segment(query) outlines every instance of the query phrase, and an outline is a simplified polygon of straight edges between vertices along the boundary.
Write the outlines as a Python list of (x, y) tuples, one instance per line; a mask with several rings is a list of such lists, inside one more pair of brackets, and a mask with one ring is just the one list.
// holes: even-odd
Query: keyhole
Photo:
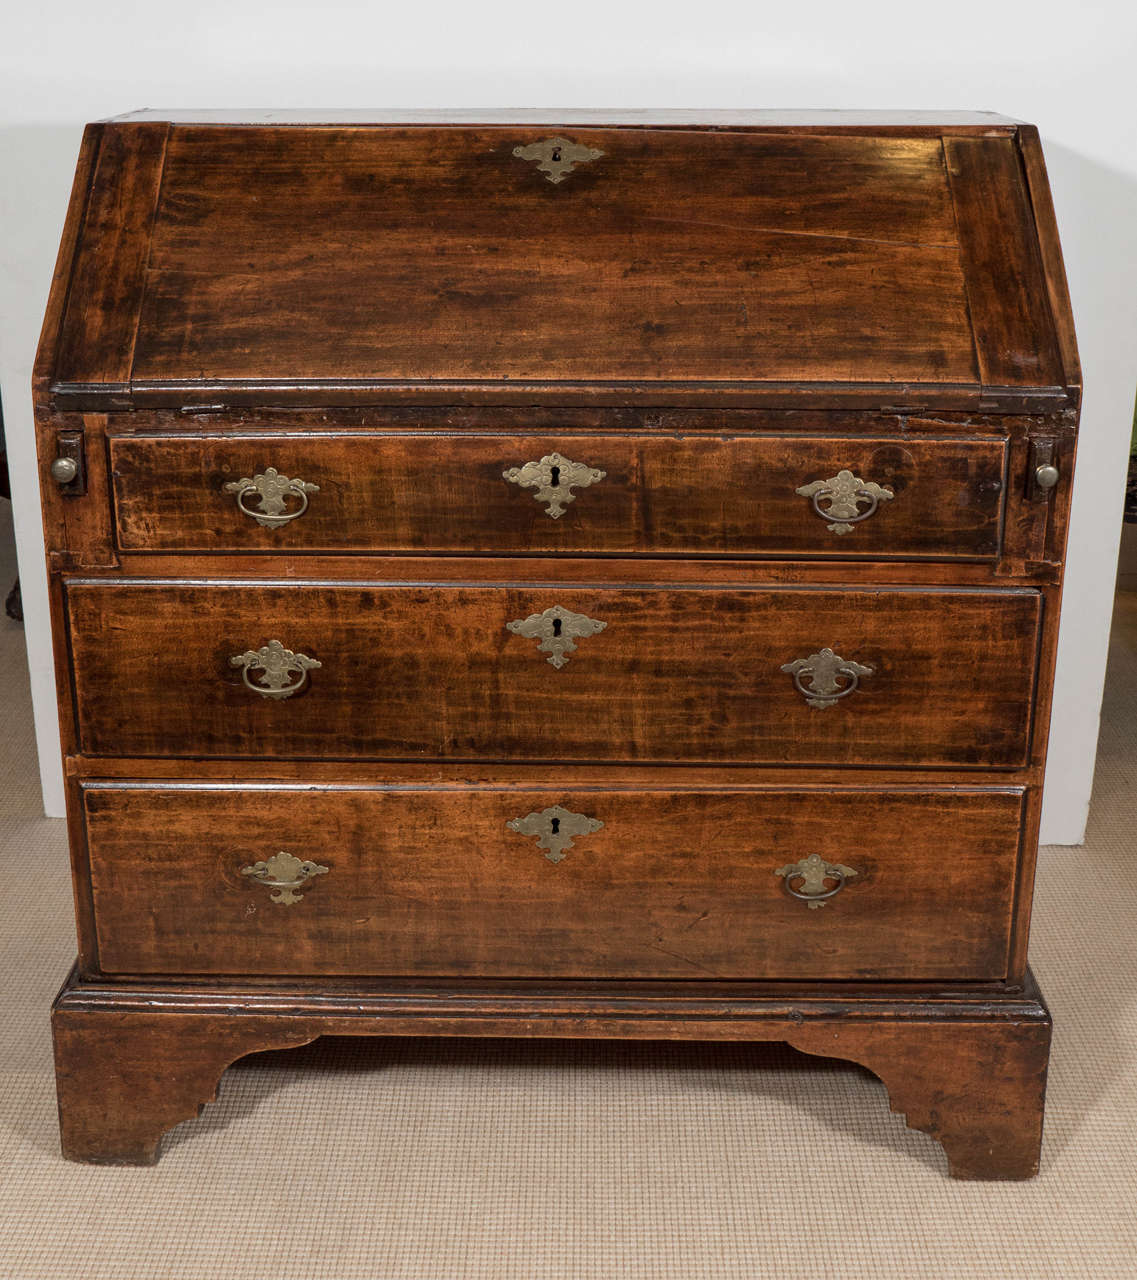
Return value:
[(550, 468), (550, 487), (559, 487), (560, 467), (555, 465)]
[(555, 835), (559, 834), (560, 820), (559, 818), (555, 817), (551, 819), (551, 833)]
[(553, 618), (553, 633), (554, 637), (558, 637), (561, 635), (562, 625), (562, 620), (559, 618)]
[(552, 155), (551, 157), (554, 162), (561, 162), (561, 146), (555, 146), (552, 151)]

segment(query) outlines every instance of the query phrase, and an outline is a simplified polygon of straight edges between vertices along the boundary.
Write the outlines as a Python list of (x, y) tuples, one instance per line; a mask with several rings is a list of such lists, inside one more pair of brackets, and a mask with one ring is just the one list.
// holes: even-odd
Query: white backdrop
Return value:
[(947, 8), (896, 0), (818, 0), (795, 6), (721, 0), (537, 5), (510, 0), (385, 4), (362, 0), (40, 0), (36, 5), (0, 0), (0, 366), (46, 809), (63, 812), (28, 385), (32, 360), (83, 123), (144, 106), (167, 108), (322, 108), (495, 107), (631, 107), (991, 109), (1031, 121), (1040, 126), (1065, 250), (1086, 383), (1043, 839), (1056, 844), (1081, 842), (1089, 803), (1137, 365), (1137, 10), (1131, 0), (957, 1)]

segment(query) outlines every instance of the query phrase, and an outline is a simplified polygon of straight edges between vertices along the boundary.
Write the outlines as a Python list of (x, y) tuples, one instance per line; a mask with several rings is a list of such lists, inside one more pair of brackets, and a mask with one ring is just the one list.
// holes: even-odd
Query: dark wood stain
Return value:
[[(444, 389), (452, 401), (514, 395), (636, 403), (655, 386), (671, 397), (745, 395), (753, 403), (841, 403), (904, 401), (942, 409), (1012, 402), (1027, 387), (1066, 400), (1015, 137), (997, 131), (937, 137), (925, 133), (583, 128), (574, 136), (604, 153), (554, 185), (512, 150), (549, 134), (539, 127), (254, 128), (151, 123), (103, 125), (101, 145), (109, 154), (144, 137), (165, 151), (106, 160), (130, 185), (96, 182), (95, 193), (113, 203), (109, 226), (99, 199), (92, 206), (76, 270), (93, 278), (68, 309), (67, 329), (80, 335), (88, 309), (117, 317), (117, 367), (92, 358), (112, 335), (80, 353), (74, 340), (64, 341), (51, 371), (59, 402), (92, 409), (121, 402), (179, 404), (194, 399), (194, 384), (230, 401), (276, 395), (291, 403), (398, 399)], [(131, 234), (111, 256), (93, 249), (124, 227)], [(431, 252), (421, 253), (423, 224), (431, 228)]]
[[(641, 114), (542, 121), (479, 112), (452, 123), (426, 113), (394, 122), (327, 126), (143, 119), (91, 126), (85, 134), (35, 370), (36, 413), (80, 957), (53, 1010), (63, 1153), (87, 1162), (152, 1163), (162, 1132), (196, 1111), (237, 1056), (336, 1034), (778, 1040), (862, 1063), (887, 1083), (895, 1107), (942, 1143), (956, 1177), (1026, 1178), (1037, 1170), (1051, 1021), (1026, 965), (1081, 376), (1038, 132), (998, 117), (910, 119)], [(303, 517), (271, 530), (242, 515), (224, 484), (270, 467), (318, 486)], [(837, 536), (795, 489), (846, 469), (893, 492), (872, 517)], [(319, 661), (302, 692), (278, 701), (249, 692), (229, 657), (274, 639)], [(502, 472), (554, 452), (605, 472), (555, 519)], [(825, 647), (872, 668), (855, 693), (822, 710), (809, 707), (781, 665)], [(505, 624), (557, 605), (607, 623), (557, 668)], [(603, 822), (555, 863), (507, 822), (557, 804)], [(859, 872), (822, 908), (809, 910), (774, 872), (814, 851)], [(240, 871), (282, 849), (329, 867), (286, 906)], [(512, 149), (559, 133), (603, 151), (555, 186)], [(81, 453), (87, 492), (69, 494), (49, 477), (61, 441)], [(1040, 448), (1059, 465), (1059, 487), (1041, 493), (1031, 478)]]
[(247, 1053), (306, 1044), (320, 1035), (410, 1035), (776, 1041), (822, 1057), (841, 1056), (864, 1065), (886, 1083), (894, 1110), (943, 1144), (952, 1176), (965, 1179), (1024, 1179), (1037, 1174), (1052, 1020), (1030, 975), (1022, 992), (1001, 995), (888, 988), (886, 997), (847, 986), (837, 997), (814, 986), (783, 993), (741, 984), (567, 984), (562, 982), (455, 986), (372, 984), (329, 995), (327, 990), (260, 991), (250, 985), (228, 992), (177, 984), (117, 986), (68, 980), (54, 1005), (53, 1024), (63, 1149), (69, 1159), (108, 1164), (154, 1164), (162, 1134), (214, 1099), (223, 1069)]
[(982, 381), (985, 387), (1062, 385), (1065, 377), (1052, 324), (1046, 322), (1046, 293), (1036, 231), (1031, 219), (1020, 159), (1015, 149), (992, 139), (944, 139), (944, 144), (960, 232), (960, 253), (965, 266), (969, 307)]
[[(230, 437), (128, 438), (111, 441), (119, 545), (125, 551), (246, 551), (270, 554), (310, 551), (475, 551), (573, 553), (798, 554), (850, 557), (996, 558), (1003, 505), (1004, 441), (994, 440), (802, 437), (686, 439), (639, 436), (450, 436), (370, 433), (320, 438), (280, 433), (237, 439)], [(267, 467), (320, 486), (303, 515), (278, 529), (267, 528), (240, 511), (224, 484), (265, 471)], [(895, 494), (848, 534), (835, 534), (797, 489), (847, 469)], [(556, 518), (530, 489), (505, 480), (504, 471), (556, 454), (605, 472), (603, 480), (561, 493), (573, 495)]]
[[(1022, 794), (1007, 791), (953, 795), (842, 789), (827, 793), (635, 790), (564, 793), (480, 790), (164, 790), (116, 786), (84, 791), (98, 946), (105, 972), (142, 974), (382, 975), (890, 980), (999, 980), (1005, 975)], [(858, 872), (823, 909), (790, 897), (776, 871), (820, 848)], [(506, 823), (557, 804), (603, 821), (602, 830), (578, 837), (559, 863), (550, 862), (534, 838), (511, 831)], [(241, 868), (273, 856), (278, 846), (330, 869), (308, 882), (296, 904), (273, 903), (268, 889), (241, 874)]]
[[(67, 593), (81, 748), (92, 754), (338, 758), (668, 761), (680, 762), (1014, 766), (1025, 764), (1042, 601), (1036, 593), (580, 588), (302, 585), (75, 582)], [(321, 663), (298, 694), (279, 700), (251, 693), (229, 658), (274, 640)], [(830, 708), (811, 708), (781, 666), (826, 648), (873, 669), (856, 691)], [(555, 606), (607, 624), (601, 633), (579, 639), (559, 671), (533, 640), (506, 627)]]

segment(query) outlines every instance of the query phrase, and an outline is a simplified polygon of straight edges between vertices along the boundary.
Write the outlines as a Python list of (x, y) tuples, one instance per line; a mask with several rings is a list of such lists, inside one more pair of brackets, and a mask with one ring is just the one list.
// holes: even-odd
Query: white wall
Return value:
[(946, 8), (897, 0), (815, 0), (795, 6), (721, 0), (539, 5), (506, 0), (387, 4), (344, 0), (44, 0), (12, 10), (13, 0), (0, 1), (0, 372), (7, 421), (34, 693), (48, 812), (62, 811), (28, 391), (31, 362), (83, 122), (140, 107), (762, 107), (992, 109), (1032, 121), (1041, 127), (1065, 250), (1085, 371), (1086, 389), (1044, 830), (1048, 842), (1080, 842), (1089, 801), (1137, 358), (1137, 5), (1106, 2), (959, 0)]

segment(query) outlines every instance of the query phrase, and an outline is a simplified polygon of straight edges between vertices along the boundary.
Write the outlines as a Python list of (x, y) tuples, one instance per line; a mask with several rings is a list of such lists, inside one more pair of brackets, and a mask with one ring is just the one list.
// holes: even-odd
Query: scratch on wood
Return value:
[(945, 250), (958, 250), (958, 245), (951, 243), (927, 242), (873, 238), (837, 232), (831, 233), (794, 230), (764, 226), (748, 226), (714, 221), (684, 218), (670, 218), (657, 215), (645, 215), (643, 220), (687, 226), (702, 226), (711, 228), (790, 237), (836, 240), (875, 245)]
[(651, 944), (654, 949), (681, 961), (713, 976), (718, 976), (715, 970), (713, 970), (704, 965), (681, 954), (670, 950), (664, 947), (657, 941)]

